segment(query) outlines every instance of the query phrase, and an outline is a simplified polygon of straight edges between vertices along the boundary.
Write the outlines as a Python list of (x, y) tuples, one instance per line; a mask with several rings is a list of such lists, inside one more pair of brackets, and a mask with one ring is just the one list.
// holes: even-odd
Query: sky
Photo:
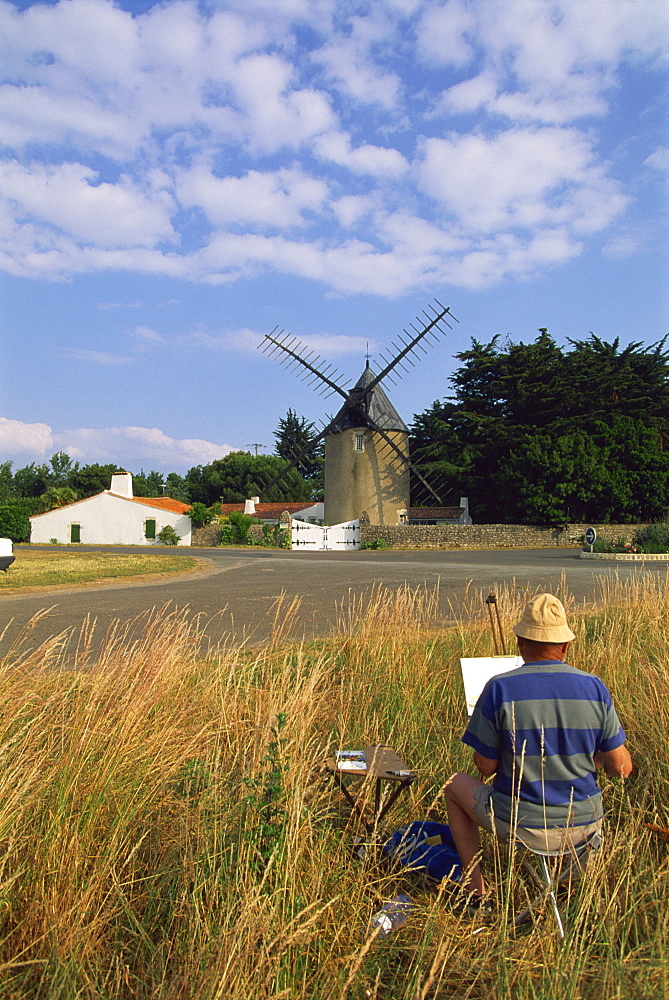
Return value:
[(15, 469), (63, 450), (82, 464), (114, 462), (130, 471), (179, 472), (239, 449), (272, 453), (277, 422), (291, 408), (320, 427), (342, 402), (323, 398), (257, 349), (264, 336), (277, 326), (355, 383), (371, 353), (371, 365), (437, 299), (460, 321), (388, 394), (407, 423), (448, 393), (458, 353), (497, 334), (528, 343), (546, 326), (560, 344), (590, 335), (652, 344), (669, 332), (667, 237), (669, 8), (657, 0), (217, 0), (67, 0), (0, 2), (0, 462), (11, 460)]

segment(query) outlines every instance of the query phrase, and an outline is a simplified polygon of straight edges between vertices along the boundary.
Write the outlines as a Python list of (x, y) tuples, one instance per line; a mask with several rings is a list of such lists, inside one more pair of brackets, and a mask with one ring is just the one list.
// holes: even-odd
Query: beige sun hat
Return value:
[(548, 593), (538, 595), (527, 603), (520, 621), (514, 627), (515, 635), (534, 641), (555, 643), (559, 644), (573, 640), (575, 636), (568, 626), (564, 607), (558, 598)]

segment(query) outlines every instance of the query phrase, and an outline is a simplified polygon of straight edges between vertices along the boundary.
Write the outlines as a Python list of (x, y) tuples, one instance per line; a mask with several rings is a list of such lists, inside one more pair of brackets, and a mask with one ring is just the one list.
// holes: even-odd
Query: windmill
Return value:
[(394, 385), (408, 363), (414, 368), (419, 350), (426, 354), (425, 344), (437, 342), (458, 320), (436, 299), (411, 326), (412, 333), (404, 329), (398, 345), (392, 342), (392, 350), (380, 355), (383, 365), (378, 375), (371, 370), (368, 355), (365, 370), (353, 387), (332, 365), (324, 363), (317, 354), (288, 333), (275, 327), (258, 346), (268, 355), (292, 371), (327, 398), (337, 393), (344, 401), (339, 411), (322, 429), (265, 488), (266, 494), (293, 468), (297, 467), (320, 441), (325, 440), (325, 523), (336, 524), (357, 518), (366, 510), (373, 524), (398, 524), (398, 511), (409, 508), (410, 474), (414, 476), (432, 502), (442, 506), (442, 498), (409, 458), (408, 430), (380, 384), (385, 378)]

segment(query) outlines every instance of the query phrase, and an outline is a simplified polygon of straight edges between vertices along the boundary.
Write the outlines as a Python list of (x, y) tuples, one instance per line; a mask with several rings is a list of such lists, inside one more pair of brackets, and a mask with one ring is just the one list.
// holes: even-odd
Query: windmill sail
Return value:
[(419, 486), (422, 501), (427, 496), (442, 506), (443, 500), (435, 483), (429, 481), (409, 458), (408, 429), (380, 384), (384, 379), (393, 382), (417, 363), (419, 352), (426, 353), (426, 347), (437, 342), (452, 329), (452, 323), (458, 320), (436, 299), (410, 329), (398, 338), (401, 345), (392, 344), (393, 351), (381, 356), (383, 365), (378, 373), (373, 372), (368, 362), (361, 376), (352, 388), (346, 388), (350, 383), (334, 366), (324, 363), (318, 354), (283, 330), (275, 329), (264, 338), (260, 348), (328, 398), (336, 393), (343, 398), (343, 405), (319, 435), (300, 451), (279, 475), (266, 488), (271, 489), (291, 469), (297, 467), (320, 441), (325, 440), (325, 518), (327, 523), (336, 523), (359, 517), (363, 510), (367, 511), (373, 523), (397, 523), (399, 510), (408, 508), (410, 503), (410, 476)]

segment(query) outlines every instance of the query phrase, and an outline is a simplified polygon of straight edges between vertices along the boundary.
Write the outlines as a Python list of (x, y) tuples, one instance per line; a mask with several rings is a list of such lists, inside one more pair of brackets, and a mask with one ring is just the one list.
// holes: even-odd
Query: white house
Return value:
[(191, 520), (187, 513), (191, 506), (168, 497), (142, 498), (133, 496), (131, 473), (120, 473), (112, 476), (110, 489), (89, 498), (31, 517), (31, 543), (61, 543), (144, 545), (155, 545), (158, 533), (166, 526), (172, 526), (179, 537), (179, 545), (191, 545)]

